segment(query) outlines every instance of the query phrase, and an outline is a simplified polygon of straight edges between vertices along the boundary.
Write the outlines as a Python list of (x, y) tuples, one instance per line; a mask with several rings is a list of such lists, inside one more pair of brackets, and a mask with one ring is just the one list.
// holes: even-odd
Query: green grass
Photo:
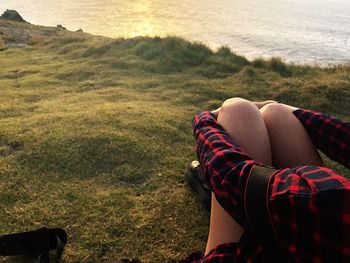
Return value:
[[(224, 47), (215, 52), (201, 44), (188, 42), (177, 37), (159, 38), (109, 39), (85, 34), (12, 23), (6, 25), (45, 33), (43, 37), (37, 35), (28, 40), (31, 46), (20, 49), (6, 48), (6, 36), (0, 35), (0, 208), (1, 234), (33, 229), (43, 225), (64, 227), (69, 233), (69, 241), (64, 254), (64, 262), (110, 262), (122, 258), (138, 257), (145, 262), (173, 262), (184, 257), (192, 250), (204, 250), (209, 220), (208, 215), (183, 181), (183, 171), (188, 162), (195, 158), (191, 119), (199, 111), (217, 108), (224, 99), (237, 96), (255, 100), (270, 99), (335, 115), (348, 120), (350, 115), (350, 66), (341, 66), (326, 68), (286, 64), (279, 59), (249, 61)], [(344, 169), (328, 161), (328, 165), (348, 175)], [(18, 258), (3, 258), (3, 262), (18, 262)]]

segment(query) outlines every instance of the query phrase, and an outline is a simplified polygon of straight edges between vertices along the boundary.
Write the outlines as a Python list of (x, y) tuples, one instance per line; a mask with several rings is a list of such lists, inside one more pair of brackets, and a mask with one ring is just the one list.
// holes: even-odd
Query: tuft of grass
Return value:
[[(194, 250), (204, 250), (210, 217), (183, 181), (183, 173), (188, 162), (195, 158), (191, 125), (192, 117), (199, 111), (218, 108), (225, 99), (238, 96), (254, 100), (274, 99), (281, 102), (320, 111), (349, 120), (350, 112), (350, 65), (327, 68), (304, 65), (290, 65), (277, 58), (266, 60), (258, 59), (250, 61), (234, 53), (227, 47), (221, 47), (215, 52), (200, 43), (191, 43), (178, 37), (158, 38), (141, 37), (129, 39), (111, 39), (49, 28), (39, 27), (28, 24), (20, 25), (13, 22), (0, 21), (0, 26), (8, 28), (15, 35), (1, 34), (0, 43), (28, 41), (29, 47), (4, 49), (0, 53), (0, 209), (1, 234), (33, 229), (44, 225), (63, 227), (68, 231), (69, 239), (62, 262), (113, 262), (119, 259), (139, 257), (144, 262), (175, 262)], [(325, 158), (328, 166), (348, 176), (348, 171)], [(0, 258), (2, 262), (25, 262), (29, 259), (15, 258)], [(43, 36), (34, 41), (26, 36)]]
[(107, 63), (114, 67), (121, 68), (139, 68), (148, 72), (158, 74), (167, 74), (179, 72), (180, 73), (189, 70), (208, 78), (217, 78), (226, 77), (231, 74), (237, 72), (245, 65), (250, 63), (243, 57), (233, 54), (227, 47), (223, 47), (215, 53), (201, 43), (190, 43), (180, 38), (176, 37), (158, 38), (139, 37), (131, 39), (119, 39), (108, 43), (98, 47), (91, 47), (84, 52), (83, 56), (88, 57), (109, 57), (108, 61), (102, 59), (101, 63)]
[(281, 58), (275, 58), (275, 57), (268, 60), (258, 59), (256, 59), (252, 61), (252, 65), (256, 68), (262, 68), (270, 70), (275, 72), (279, 74), (283, 77), (289, 77), (293, 73), (291, 69), (292, 65), (288, 65), (284, 62), (283, 62)]

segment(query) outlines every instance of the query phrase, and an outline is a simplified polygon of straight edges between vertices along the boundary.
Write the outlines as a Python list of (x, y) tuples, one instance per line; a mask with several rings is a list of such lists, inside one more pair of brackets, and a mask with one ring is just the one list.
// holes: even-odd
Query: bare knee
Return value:
[(269, 134), (272, 151), (273, 166), (282, 168), (303, 165), (322, 165), (322, 161), (311, 139), (301, 123), (292, 113), (295, 108), (284, 104), (275, 103), (267, 105), (260, 109), (262, 115)]
[(245, 120), (253, 120), (252, 117), (259, 115), (260, 115), (258, 110), (254, 103), (253, 103), (248, 100), (241, 98), (233, 98), (226, 100), (222, 105), (219, 113), (220, 119), (226, 119), (225, 117), (233, 116), (243, 118), (248, 118)]
[(224, 102), (220, 110), (217, 120), (218, 122), (233, 139), (250, 155), (250, 157), (267, 165), (271, 165), (271, 154), (270, 143), (266, 127), (264, 121), (258, 108), (254, 103), (244, 99), (238, 98), (234, 98)]
[(254, 104), (248, 100), (247, 100), (243, 98), (237, 97), (233, 97), (235, 98), (231, 98), (224, 101), (222, 105), (222, 108), (227, 108), (239, 105), (248, 104)]
[(288, 121), (292, 117), (292, 109), (287, 106), (283, 104), (277, 103), (273, 103), (266, 105), (260, 109), (260, 111), (262, 115), (265, 122), (266, 126), (271, 126), (278, 125), (282, 122)]

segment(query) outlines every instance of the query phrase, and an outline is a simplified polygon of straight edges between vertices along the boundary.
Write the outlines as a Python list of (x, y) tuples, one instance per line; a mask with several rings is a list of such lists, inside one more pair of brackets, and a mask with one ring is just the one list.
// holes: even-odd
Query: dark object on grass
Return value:
[(49, 254), (50, 250), (56, 250), (56, 258), (55, 263), (59, 262), (63, 252), (64, 247), (67, 242), (67, 234), (64, 229), (58, 228), (50, 228), (43, 227), (36, 230), (19, 233), (4, 235), (0, 237), (0, 255), (5, 256), (17, 256), (21, 255), (36, 256), (38, 257), (38, 262), (43, 263), (49, 263)]
[(200, 201), (205, 207), (206, 209), (210, 211), (211, 203), (211, 191), (208, 183), (207, 183), (198, 161), (192, 161), (187, 168), (184, 175), (186, 181), (194, 192), (196, 192)]
[(20, 15), (17, 11), (13, 10), (11, 10), (7, 9), (0, 17), (0, 19), (4, 19), (20, 22), (26, 22)]

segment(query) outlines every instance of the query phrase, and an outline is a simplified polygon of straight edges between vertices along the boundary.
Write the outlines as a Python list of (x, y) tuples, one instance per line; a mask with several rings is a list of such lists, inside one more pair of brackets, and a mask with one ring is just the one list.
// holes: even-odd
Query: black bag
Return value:
[(264, 260), (268, 262), (275, 262), (279, 263), (290, 262), (290, 260), (280, 245), (275, 232), (273, 225), (272, 225), (268, 209), (268, 190), (270, 178), (277, 170), (272, 167), (265, 167), (258, 165), (254, 166), (250, 175), (247, 181), (246, 189), (244, 195), (246, 216), (252, 233), (258, 243), (263, 246), (264, 254)]
[(33, 231), (31, 231), (11, 234), (0, 236), (0, 255), (5, 256), (28, 255), (37, 256), (40, 263), (49, 263), (49, 254), (50, 250), (56, 250), (56, 258), (55, 262), (59, 262), (65, 245), (67, 242), (67, 235), (66, 231), (60, 228), (50, 228), (43, 227)]

